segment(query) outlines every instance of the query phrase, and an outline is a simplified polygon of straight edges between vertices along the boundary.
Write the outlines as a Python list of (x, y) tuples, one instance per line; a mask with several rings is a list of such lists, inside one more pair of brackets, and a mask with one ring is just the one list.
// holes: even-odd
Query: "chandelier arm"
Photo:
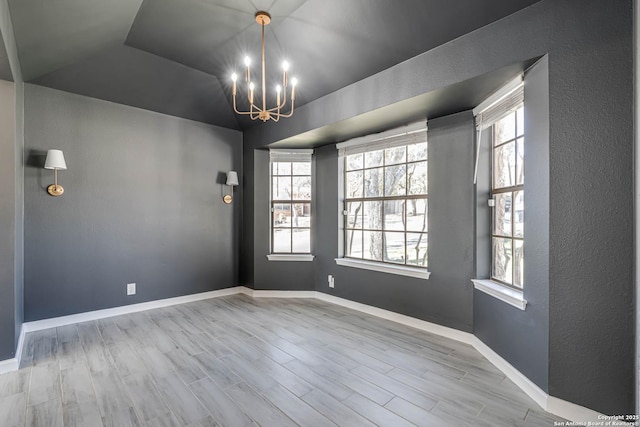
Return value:
[(292, 101), (291, 109), (289, 113), (287, 114), (279, 114), (280, 118), (281, 117), (287, 118), (292, 116), (294, 111), (294, 101)]
[(234, 94), (233, 99), (233, 105), (234, 111), (238, 114), (245, 115), (250, 114), (249, 112), (245, 112), (241, 111), (238, 110), (236, 104), (236, 99)]

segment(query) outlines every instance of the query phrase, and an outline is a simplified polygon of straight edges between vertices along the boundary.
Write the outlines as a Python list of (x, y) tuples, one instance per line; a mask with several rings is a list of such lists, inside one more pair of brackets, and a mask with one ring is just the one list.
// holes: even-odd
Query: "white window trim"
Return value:
[(268, 254), (266, 256), (269, 261), (283, 261), (304, 262), (310, 262), (314, 260), (315, 256), (311, 254)]
[(369, 270), (386, 273), (411, 277), (428, 280), (431, 274), (426, 268), (418, 268), (401, 265), (394, 265), (389, 263), (385, 263), (352, 258), (336, 258), (335, 260), (336, 264), (341, 266), (357, 268)]
[(336, 144), (336, 148), (339, 152), (338, 159), (338, 183), (339, 187), (338, 216), (339, 220), (338, 235), (338, 253), (341, 257), (335, 259), (337, 265), (417, 278), (428, 280), (431, 273), (425, 268), (420, 268), (403, 265), (398, 265), (355, 258), (344, 257), (344, 216), (343, 212), (344, 198), (344, 159), (346, 155), (373, 150), (378, 149), (391, 148), (397, 145), (407, 145), (406, 142), (401, 143), (395, 138), (418, 132), (428, 131), (428, 127), (426, 119), (408, 125), (383, 132), (362, 137)]
[(522, 290), (511, 288), (494, 281), (486, 279), (472, 279), (474, 286), (474, 288), (493, 297), (517, 308), (523, 311), (526, 309), (527, 302), (524, 298), (524, 294)]
[[(314, 206), (314, 180), (313, 149), (270, 149), (269, 172), (269, 219), (270, 225), (269, 233), (271, 241), (273, 223), (271, 214), (272, 194), (272, 162), (277, 161), (288, 161), (311, 162), (312, 196), (310, 201)], [(266, 255), (268, 261), (303, 262), (312, 262), (316, 256), (310, 253), (271, 253)], [(311, 233), (313, 233), (313, 221), (310, 228)], [(272, 250), (272, 242), (269, 241), (270, 251)]]

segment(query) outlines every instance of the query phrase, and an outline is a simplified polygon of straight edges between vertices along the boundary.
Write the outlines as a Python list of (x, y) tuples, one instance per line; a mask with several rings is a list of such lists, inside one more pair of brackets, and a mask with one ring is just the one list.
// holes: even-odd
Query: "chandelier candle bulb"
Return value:
[(232, 90), (232, 94), (235, 98), (235, 96), (237, 92), (237, 85), (236, 87), (237, 76), (234, 72), (231, 77), (233, 82)]
[(286, 89), (287, 83), (287, 72), (289, 68), (289, 63), (286, 61), (284, 61), (282, 66), (283, 68), (283, 87), (285, 87)]
[(249, 57), (247, 55), (244, 60), (244, 62), (246, 66), (246, 82), (249, 83), (250, 83), (250, 67), (251, 61)]

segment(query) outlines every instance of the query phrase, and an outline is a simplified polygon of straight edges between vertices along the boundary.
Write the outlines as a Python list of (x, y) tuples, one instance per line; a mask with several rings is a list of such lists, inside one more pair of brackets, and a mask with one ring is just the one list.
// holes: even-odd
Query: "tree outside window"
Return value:
[(517, 110), (510, 113), (492, 126), (492, 196), (494, 203), (491, 228), (492, 244), (492, 262), (491, 275), (492, 279), (507, 285), (519, 288), (523, 288), (524, 243), (524, 109), (521, 105)]
[(427, 197), (427, 142), (423, 140), (417, 143), (369, 151), (345, 156), (345, 257), (420, 267), (427, 267), (428, 232), (427, 227), (428, 208)]

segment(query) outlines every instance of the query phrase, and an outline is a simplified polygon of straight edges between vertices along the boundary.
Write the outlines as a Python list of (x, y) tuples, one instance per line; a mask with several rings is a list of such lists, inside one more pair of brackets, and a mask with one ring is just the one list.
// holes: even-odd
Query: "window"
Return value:
[(271, 254), (311, 254), (311, 220), (312, 198), (312, 166), (311, 162), (312, 150), (270, 150), (271, 187)]
[(343, 212), (344, 218), (344, 257), (354, 259), (426, 269), (428, 261), (428, 193), (427, 177), (428, 167), (427, 132), (425, 122), (404, 131), (397, 130), (385, 133), (386, 137), (351, 141), (338, 145), (344, 168)]
[[(525, 150), (524, 95), (523, 76), (519, 76), (498, 90), (479, 105), (474, 111), (477, 133), (477, 153), (474, 180), (478, 197), (489, 197), (489, 208), (478, 208), (477, 215), (480, 220), (477, 224), (478, 230), (477, 238), (480, 243), (476, 250), (478, 278), (472, 280), (475, 288), (522, 310), (526, 309), (526, 301), (524, 297), (524, 222), (525, 218), (524, 169)], [(482, 179), (478, 182), (479, 164), (487, 165), (480, 169)]]
[(491, 230), (491, 279), (516, 288), (522, 288), (524, 283), (523, 271), (524, 261), (524, 109), (521, 105), (517, 110), (510, 113), (495, 123), (491, 128), (492, 154), (492, 185), (491, 190), (493, 203)]

